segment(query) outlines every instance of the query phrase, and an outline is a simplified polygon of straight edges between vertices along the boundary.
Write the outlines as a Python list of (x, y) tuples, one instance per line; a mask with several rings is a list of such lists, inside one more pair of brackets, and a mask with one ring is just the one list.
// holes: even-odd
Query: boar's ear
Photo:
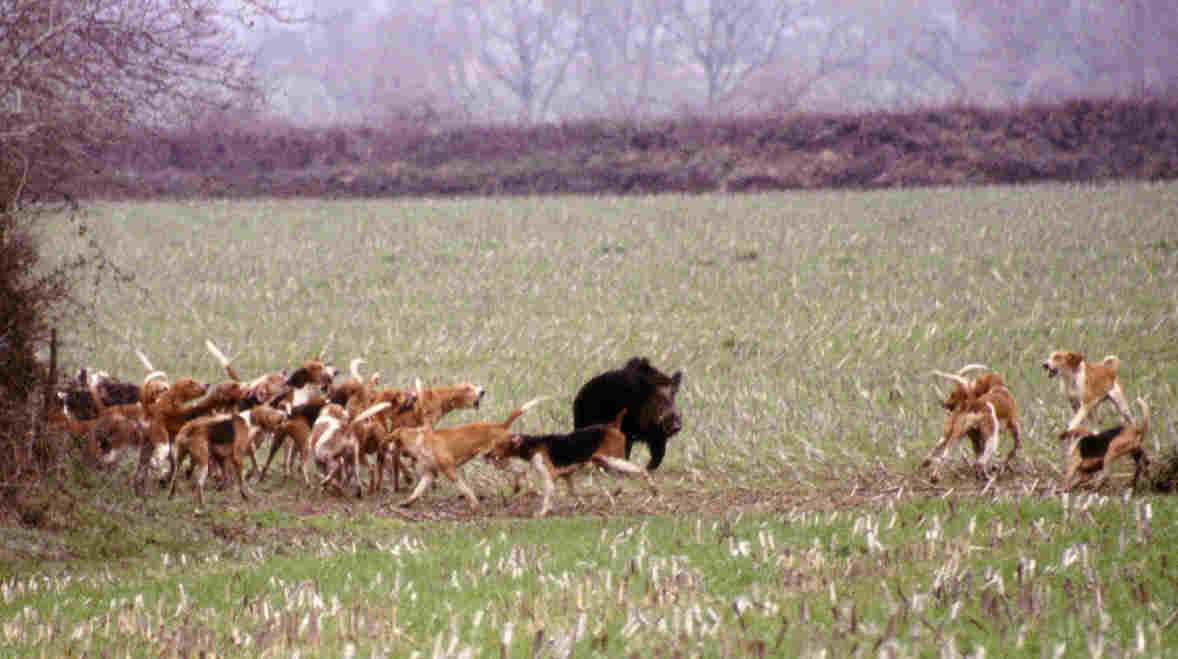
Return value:
[(677, 392), (680, 386), (682, 379), (683, 374), (681, 370), (676, 372), (672, 375), (671, 380), (672, 392), (673, 394)]
[(646, 370), (651, 367), (647, 358), (634, 357), (627, 362), (624, 369), (629, 370)]

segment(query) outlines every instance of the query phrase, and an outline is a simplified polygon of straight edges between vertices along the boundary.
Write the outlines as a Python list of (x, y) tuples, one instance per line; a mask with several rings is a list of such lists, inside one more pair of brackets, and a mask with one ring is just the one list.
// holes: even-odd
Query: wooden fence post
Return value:
[(50, 359), (49, 368), (45, 385), (44, 399), (43, 420), (46, 428), (48, 428), (50, 417), (51, 407), (55, 398), (54, 389), (55, 391), (57, 364), (57, 339), (56, 328), (52, 328), (50, 336)]

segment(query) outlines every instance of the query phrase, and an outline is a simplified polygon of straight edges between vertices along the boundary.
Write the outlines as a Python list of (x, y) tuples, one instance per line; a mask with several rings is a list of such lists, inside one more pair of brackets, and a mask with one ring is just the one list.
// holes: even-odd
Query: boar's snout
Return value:
[(680, 415), (674, 410), (670, 410), (663, 418), (660, 424), (664, 436), (670, 437), (678, 433), (682, 428), (682, 421)]

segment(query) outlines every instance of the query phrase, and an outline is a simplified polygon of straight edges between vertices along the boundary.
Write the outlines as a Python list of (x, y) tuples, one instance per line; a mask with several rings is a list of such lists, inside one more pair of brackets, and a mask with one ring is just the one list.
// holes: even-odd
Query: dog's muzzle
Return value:
[(1048, 377), (1055, 377), (1058, 373), (1058, 369), (1052, 368), (1048, 362), (1043, 362), (1042, 366), (1046, 372), (1047, 370)]
[(418, 401), (418, 396), (414, 393), (411, 392), (406, 398), (406, 401), (398, 411), (399, 412), (405, 412), (410, 410), (414, 408)]

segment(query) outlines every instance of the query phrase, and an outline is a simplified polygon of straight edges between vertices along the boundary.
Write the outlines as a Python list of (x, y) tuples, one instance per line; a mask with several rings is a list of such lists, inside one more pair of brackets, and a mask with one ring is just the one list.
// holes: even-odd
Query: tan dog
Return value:
[(265, 436), (273, 437), (288, 420), (287, 411), (265, 405), (257, 405), (247, 410), (239, 413), (247, 424), (250, 442), (252, 448), (251, 457), (255, 458), (252, 463), (251, 470), (247, 476), (247, 479), (261, 473), (256, 460), (256, 451), (260, 449)]
[(474, 511), (479, 508), (478, 498), (463, 478), (459, 468), (471, 459), (497, 442), (508, 440), (510, 425), (533, 406), (546, 398), (542, 397), (532, 400), (513, 412), (502, 423), (473, 423), (450, 428), (432, 429), (427, 426), (416, 428), (399, 428), (392, 430), (403, 449), (415, 458), (419, 471), (419, 482), (409, 497), (399, 504), (405, 508), (420, 498), (441, 472), (451, 479), (466, 498)]
[[(202, 385), (188, 378), (183, 378), (161, 393), (154, 404), (145, 404), (150, 422), (148, 438), (153, 461), (158, 462), (166, 460), (169, 465), (177, 464), (170, 457), (173, 451), (175, 438), (184, 425), (191, 421), (215, 415), (234, 414), (243, 391), (239, 382), (227, 381), (212, 386)], [(198, 391), (208, 392), (198, 399), (188, 397)], [(160, 484), (165, 485), (174, 475), (168, 472)], [(143, 466), (144, 451), (141, 451), (141, 466)]]
[[(89, 400), (93, 416), (88, 419), (77, 419), (68, 407), (63, 405), (63, 416), (58, 427), (73, 435), (87, 437), (87, 455), (97, 464), (110, 465), (117, 461), (125, 450), (143, 446), (147, 441), (149, 433), (149, 422), (144, 402), (139, 402), (109, 405), (105, 403), (106, 398), (95, 391), (92, 383)], [(149, 404), (154, 404), (168, 387), (164, 380), (166, 376), (160, 372), (154, 372), (149, 375), (140, 389), (140, 397), (146, 394)]]
[[(188, 404), (204, 396), (207, 391), (207, 387), (190, 378), (182, 378), (173, 384), (154, 387), (149, 391), (145, 387), (143, 403), (144, 411), (148, 423), (147, 442), (141, 442), (139, 463), (133, 480), (136, 493), (141, 495), (143, 483), (151, 464), (166, 461), (171, 464), (172, 439), (182, 426), (190, 420), (189, 414), (194, 408)], [(198, 415), (203, 414), (205, 410), (197, 408)], [(170, 473), (165, 476), (164, 484), (171, 477)]]
[(1063, 485), (1065, 490), (1071, 490), (1078, 484), (1096, 477), (1096, 487), (1103, 483), (1108, 465), (1121, 456), (1130, 455), (1136, 463), (1131, 488), (1135, 490), (1140, 476), (1148, 464), (1143, 442), (1148, 429), (1149, 419), (1149, 407), (1142, 398), (1136, 400), (1142, 414), (1142, 423), (1117, 426), (1095, 434), (1081, 427), (1065, 431), (1059, 435), (1060, 442), (1067, 442), (1065, 475)]
[[(311, 442), (312, 429), (322, 410), (328, 403), (324, 398), (316, 398), (306, 403), (291, 407), (285, 420), (274, 432), (269, 456), (258, 477), (259, 482), (264, 479), (267, 471), (274, 458), (280, 451), (285, 441), (289, 439), (293, 448), (293, 453), (301, 463), (305, 483), (310, 486)], [(287, 474), (289, 474), (291, 463), (287, 462)]]
[[(370, 471), (369, 494), (379, 491), (383, 484), (383, 475), (387, 461), (391, 458), (393, 462), (394, 491), (399, 490), (400, 470), (400, 457), (396, 439), (388, 430), (389, 422), (386, 417), (394, 417), (415, 407), (418, 399), (417, 392), (410, 390), (389, 389), (374, 393), (369, 400), (370, 405), (386, 403), (387, 407), (377, 415), (357, 426), (354, 431), (360, 450), (360, 461), (367, 465), (369, 455), (375, 455), (377, 460), (376, 468)], [(355, 414), (359, 406), (353, 404), (357, 397), (353, 397), (348, 406), (349, 414)]]
[(1014, 444), (1006, 459), (1006, 465), (1014, 458), (1020, 446), (1020, 429), (1017, 419), (1017, 407), (1016, 402), (1001, 376), (991, 372), (983, 375), (972, 381), (964, 377), (964, 373), (982, 367), (978, 365), (970, 365), (953, 374), (934, 371), (935, 375), (951, 379), (956, 383), (942, 404), (948, 413), (944, 426), (943, 436), (928, 457), (922, 462), (921, 467), (926, 468), (933, 463), (937, 463), (932, 475), (933, 481), (938, 478), (939, 464), (944, 453), (964, 436), (969, 437), (976, 457), (975, 468), (979, 478), (986, 479), (989, 475), (990, 464), (998, 448), (1000, 428), (1004, 427), (1012, 437)]
[(646, 469), (625, 460), (626, 435), (620, 429), (627, 410), (623, 409), (612, 423), (594, 425), (576, 429), (567, 434), (535, 435), (511, 434), (506, 439), (495, 442), (486, 455), (487, 459), (501, 466), (510, 459), (518, 459), (533, 464), (544, 483), (543, 500), (535, 516), (542, 517), (550, 512), (555, 478), (564, 478), (570, 495), (575, 498), (573, 475), (584, 467), (591, 465), (643, 477), (656, 496), (657, 490), (650, 474)]
[[(421, 427), (434, 427), (446, 414), (459, 409), (478, 409), (486, 393), (483, 387), (469, 383), (423, 389), (418, 381), (415, 391), (416, 397), (415, 405), (408, 409), (402, 409), (397, 412), (390, 411), (384, 418), (387, 427), (391, 429)], [(393, 472), (394, 491), (399, 491), (403, 444), (393, 435), (391, 443), (385, 442), (389, 449)]]
[(247, 485), (242, 472), (245, 457), (253, 453), (246, 421), (238, 414), (220, 414), (198, 418), (185, 424), (176, 435), (174, 450), (171, 454), (171, 478), (168, 499), (174, 498), (179, 467), (184, 459), (190, 456), (196, 468), (195, 488), (197, 493), (198, 504), (203, 505), (203, 490), (208, 475), (210, 459), (216, 459), (224, 470), (233, 475), (237, 480), (242, 498), (248, 501)]
[[(50, 427), (86, 440), (86, 455), (93, 463), (104, 465), (114, 464), (126, 449), (140, 446), (147, 438), (148, 424), (147, 412), (142, 401), (118, 404), (106, 404), (107, 398), (95, 390), (95, 380), (90, 380), (89, 389), (85, 391), (71, 390), (69, 398), (75, 400), (67, 401), (61, 394), (63, 406), (51, 408)], [(157, 400), (161, 392), (167, 388), (164, 373), (152, 372), (141, 387), (137, 387), (140, 396), (146, 391), (151, 403)], [(84, 401), (84, 406), (78, 404), (79, 399)]]
[[(353, 418), (348, 414), (347, 410), (338, 404), (330, 403), (322, 409), (312, 429), (311, 437), (314, 459), (321, 472), (326, 474), (319, 483), (324, 487), (331, 482), (337, 491), (342, 494), (346, 485), (353, 479), (359, 481), (359, 468), (360, 446), (354, 431), (366, 421), (392, 406), (387, 402), (379, 402)], [(358, 496), (362, 494), (362, 487), (358, 487)]]
[(1114, 356), (1108, 356), (1100, 363), (1089, 363), (1079, 352), (1053, 351), (1042, 365), (1050, 377), (1061, 375), (1061, 387), (1073, 410), (1074, 414), (1066, 430), (1075, 430), (1095, 407), (1105, 400), (1112, 400), (1126, 424), (1133, 423), (1128, 403), (1117, 378), (1121, 360)]
[(359, 358), (352, 360), (350, 368), (351, 376), (334, 380), (328, 390), (327, 398), (330, 402), (345, 407), (349, 417), (358, 416), (371, 406), (383, 402), (390, 404), (376, 416), (367, 420), (353, 431), (360, 448), (360, 462), (367, 464), (368, 455), (376, 454), (378, 465), (376, 471), (370, 471), (370, 493), (381, 489), (387, 456), (391, 456), (395, 464), (394, 473), (394, 490), (399, 489), (400, 463), (400, 453), (388, 449), (396, 443), (388, 431), (388, 426), (425, 425), (417, 421), (422, 417), (417, 413), (418, 391), (395, 389), (377, 389), (381, 380), (378, 372), (364, 378), (358, 367), (366, 361)]

